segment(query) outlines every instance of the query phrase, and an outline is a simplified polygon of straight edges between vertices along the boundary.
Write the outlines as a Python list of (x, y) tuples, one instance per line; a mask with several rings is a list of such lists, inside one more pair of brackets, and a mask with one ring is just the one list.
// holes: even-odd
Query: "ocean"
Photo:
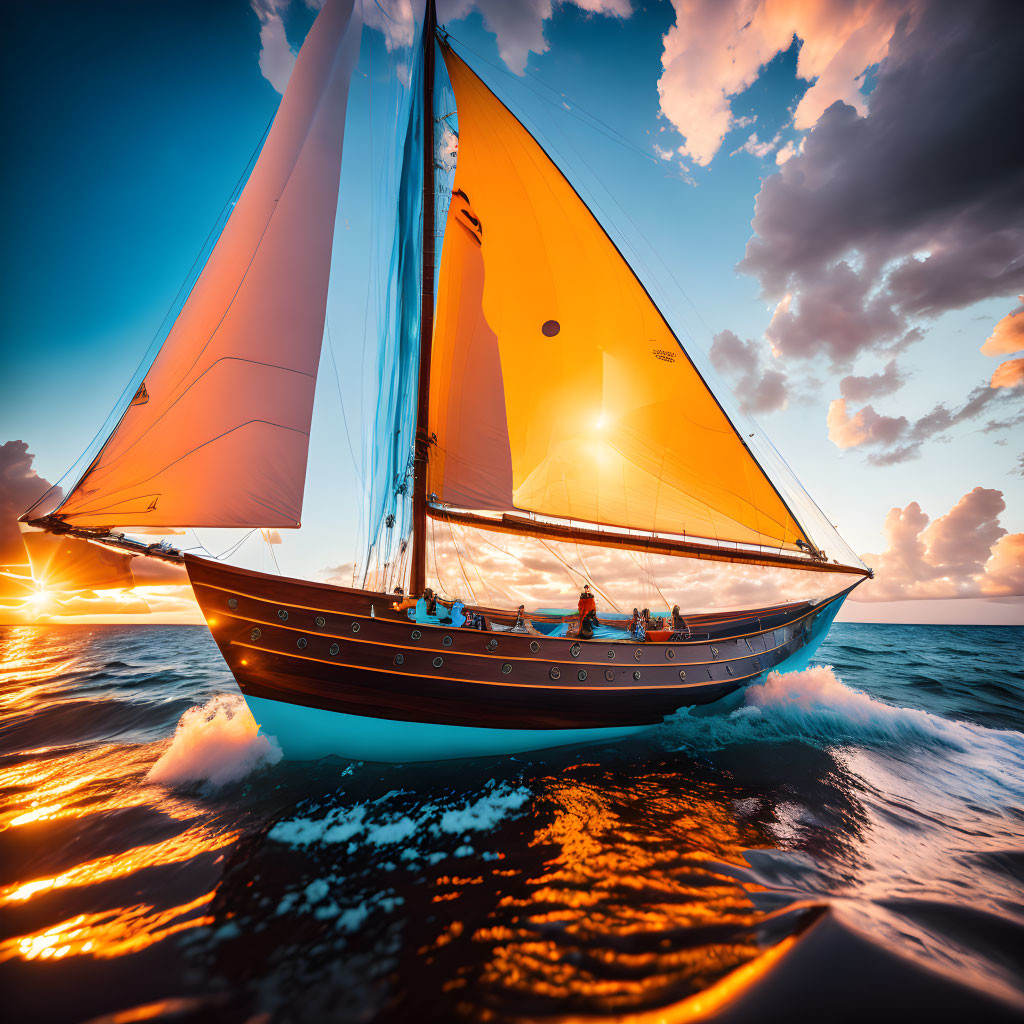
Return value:
[(0, 992), (6, 1021), (333, 1021), (356, 1022), (687, 1021), (1020, 1020), (1024, 1015), (1024, 628), (837, 624), (807, 671), (774, 677), (698, 714), (681, 711), (663, 725), (624, 743), (433, 764), (285, 763), (272, 741), (259, 736), (204, 626), (79, 626), (0, 629)]

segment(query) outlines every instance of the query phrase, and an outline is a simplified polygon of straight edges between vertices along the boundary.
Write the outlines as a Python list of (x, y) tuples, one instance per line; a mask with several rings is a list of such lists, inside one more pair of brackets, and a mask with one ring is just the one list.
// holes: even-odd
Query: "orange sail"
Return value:
[(352, 0), (328, 0), (304, 43), (265, 146), (221, 236), (145, 378), (113, 433), (56, 513), (64, 522), (81, 527), (146, 526), (297, 527), (300, 520), (314, 392), (323, 332), (349, 82), (358, 53), (362, 23)]
[(715, 398), (639, 280), (578, 194), (526, 129), (451, 49), (442, 47), (458, 108), (459, 144), (453, 195), (441, 264), (430, 396), (432, 447), (428, 488), (440, 503), (479, 510), (527, 512), (617, 527), (795, 550), (807, 536)]

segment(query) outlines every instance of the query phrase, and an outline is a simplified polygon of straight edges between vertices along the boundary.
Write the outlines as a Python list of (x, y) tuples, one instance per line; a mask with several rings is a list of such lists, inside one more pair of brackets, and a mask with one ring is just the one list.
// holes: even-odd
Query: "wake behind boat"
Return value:
[[(243, 191), (154, 360), (130, 387), (111, 429), (66, 493), (44, 497), (22, 518), (30, 527), (132, 554), (183, 562), (208, 625), (257, 721), (293, 758), (345, 757), (401, 761), (505, 752), (622, 736), (655, 724), (681, 707), (709, 703), (767, 673), (805, 667), (851, 589), (869, 575), (763, 439), (741, 433), (632, 268), (562, 170), (436, 28), (433, 3), (428, 3), (407, 106), (397, 195), (395, 277), (381, 367), (369, 545), (361, 587), (349, 588), (258, 573), (124, 536), (194, 527), (293, 529), (300, 525), (314, 392), (323, 334), (349, 84), (362, 29), (351, 0), (328, 0), (306, 39), (273, 126)], [(623, 619), (496, 608), (472, 596), (487, 569), (463, 564), (467, 535), (514, 545), (532, 560), (559, 561), (559, 546), (623, 555), (649, 575), (692, 559), (797, 573), (822, 580), (821, 596), (739, 611), (682, 615), (661, 631), (626, 631)], [(449, 622), (406, 599), (446, 589), (441, 570), (446, 533), (462, 574), (448, 591)], [(438, 175), (438, 125), (458, 137), (454, 177)], [(448, 204), (439, 272), (435, 273), (435, 216), (440, 194)], [(434, 89), (440, 78), (456, 109), (439, 113)], [(576, 573), (600, 591), (605, 580)]]

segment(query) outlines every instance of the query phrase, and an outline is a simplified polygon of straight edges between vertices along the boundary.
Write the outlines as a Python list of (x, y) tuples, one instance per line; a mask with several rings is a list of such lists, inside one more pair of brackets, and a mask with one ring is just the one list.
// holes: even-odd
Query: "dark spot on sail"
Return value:
[(542, 334), (547, 337), (554, 337), (560, 332), (560, 325), (558, 321), (554, 320), (548, 320), (541, 327)]

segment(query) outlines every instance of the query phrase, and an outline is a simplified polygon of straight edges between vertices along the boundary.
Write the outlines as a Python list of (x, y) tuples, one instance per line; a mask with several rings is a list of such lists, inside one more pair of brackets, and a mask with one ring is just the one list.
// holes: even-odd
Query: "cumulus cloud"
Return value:
[(297, 51), (292, 48), (288, 41), (282, 16), (290, 5), (290, 0), (250, 0), (250, 4), (260, 23), (260, 42), (259, 67), (263, 76), (277, 92), (283, 94), (295, 63)]
[(1024, 385), (1024, 358), (1018, 358), (1003, 362), (994, 372), (991, 379), (991, 388), (1018, 388)]
[[(985, 433), (1005, 429), (1021, 421), (1024, 416), (1017, 408), (1024, 379), (1006, 382), (1006, 390), (997, 390), (985, 383), (975, 387), (961, 405), (952, 409), (944, 403), (939, 403), (912, 423), (905, 416), (891, 417), (878, 413), (870, 403), (854, 413), (850, 412), (847, 396), (831, 402), (827, 421), (830, 440), (841, 448), (865, 446), (883, 449), (869, 454), (868, 461), (878, 465), (890, 465), (916, 457), (927, 440), (940, 436), (958, 424), (976, 419), (984, 413), (998, 412), (1010, 407), (1018, 411), (1008, 419), (989, 421), (982, 429)], [(876, 380), (881, 388), (892, 387), (892, 377), (888, 382), (884, 373), (870, 378), (847, 377), (843, 381), (854, 381), (853, 391), (866, 389), (858, 382), (865, 382), (868, 389)]]
[(1019, 41), (1024, 31), (1023, 5), (990, 2), (962, 5), (942, 2), (922, 5), (916, 17), (897, 22), (865, 114), (862, 103), (842, 98), (824, 108), (801, 150), (764, 181), (755, 204), (754, 233), (738, 268), (759, 278), (764, 294), (780, 303), (769, 332), (773, 345), (787, 354), (805, 357), (824, 352), (836, 365), (846, 365), (859, 353), (903, 343), (915, 319), (933, 317), (987, 298), (1016, 293), (1024, 282), (1024, 137), (1001, 113), (1024, 103), (1024, 65), (1019, 58)]
[(39, 476), (33, 468), (34, 455), (29, 452), (27, 443), (20, 440), (5, 442), (0, 448), (0, 565), (27, 565), (28, 559), (18, 524), (18, 518), (51, 488), (50, 482)]
[(900, 19), (913, 18), (917, 4), (911, 0), (819, 0), (814, 4), (798, 0), (730, 2), (719, 0), (673, 0), (675, 23), (664, 38), (659, 92), (661, 111), (684, 137), (686, 152), (698, 165), (706, 166), (716, 154), (727, 132), (736, 124), (730, 100), (754, 83), (764, 65), (778, 54), (789, 49), (795, 37), (802, 41), (796, 74), (812, 83), (794, 111), (794, 126), (802, 131), (814, 126), (823, 111), (839, 100), (863, 114), (865, 103), (861, 90), (863, 72), (883, 59)]
[(840, 394), (844, 400), (852, 402), (866, 402), (872, 399), (895, 393), (905, 381), (906, 377), (898, 368), (895, 360), (890, 360), (881, 373), (865, 376), (848, 375), (840, 380)]
[(1024, 594), (1024, 534), (1009, 534), (1000, 524), (999, 517), (1006, 507), (1001, 490), (976, 487), (962, 497), (948, 513), (932, 522), (916, 501), (903, 508), (892, 508), (886, 518), (884, 530), (888, 546), (879, 554), (867, 553), (861, 557), (875, 569), (875, 580), (858, 589), (853, 596), (858, 600), (883, 601), (917, 598), (1004, 596)]
[[(554, 0), (437, 0), (437, 15), (439, 23), (444, 24), (464, 18), (474, 10), (480, 13), (486, 30), (495, 35), (500, 57), (514, 73), (523, 74), (531, 52), (540, 55), (549, 49), (544, 33), (544, 23), (552, 17)], [(367, 26), (383, 32), (388, 51), (410, 46), (414, 42), (416, 21), (422, 14), (421, 5), (417, 3), (415, 12), (411, 0), (376, 0), (364, 6), (364, 21)], [(590, 14), (628, 18), (633, 10), (631, 0), (570, 0), (576, 7)]]
[(991, 356), (1010, 354), (1024, 349), (1024, 294), (1018, 297), (1021, 304), (998, 322), (993, 332), (981, 347), (981, 353)]
[(724, 330), (714, 336), (710, 352), (711, 359), (717, 370), (727, 376), (733, 385), (742, 409), (750, 413), (766, 413), (785, 408), (790, 393), (785, 373), (776, 368), (772, 368), (763, 356), (763, 347), (751, 340), (743, 341), (732, 331)]

